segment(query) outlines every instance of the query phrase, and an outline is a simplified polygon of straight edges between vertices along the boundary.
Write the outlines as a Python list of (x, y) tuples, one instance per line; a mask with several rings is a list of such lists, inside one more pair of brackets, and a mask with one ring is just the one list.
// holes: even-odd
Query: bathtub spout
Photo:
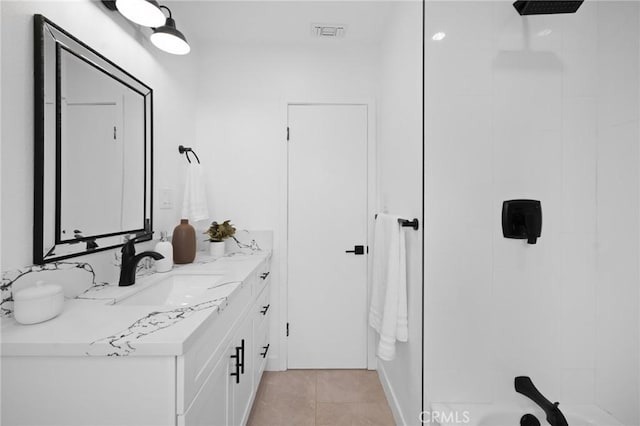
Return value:
[(529, 377), (525, 376), (519, 376), (515, 378), (514, 383), (516, 392), (526, 396), (542, 408), (546, 415), (547, 422), (552, 426), (568, 426), (567, 421), (563, 414), (558, 407), (559, 403), (558, 402), (552, 403), (539, 392)]

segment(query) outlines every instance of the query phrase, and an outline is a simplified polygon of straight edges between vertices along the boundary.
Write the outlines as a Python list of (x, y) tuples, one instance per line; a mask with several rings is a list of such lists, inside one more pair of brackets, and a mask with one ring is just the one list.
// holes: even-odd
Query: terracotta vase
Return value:
[(194, 261), (196, 252), (196, 239), (195, 230), (192, 225), (189, 224), (187, 219), (181, 219), (180, 224), (174, 228), (172, 239), (173, 249), (173, 262), (176, 264), (186, 264)]

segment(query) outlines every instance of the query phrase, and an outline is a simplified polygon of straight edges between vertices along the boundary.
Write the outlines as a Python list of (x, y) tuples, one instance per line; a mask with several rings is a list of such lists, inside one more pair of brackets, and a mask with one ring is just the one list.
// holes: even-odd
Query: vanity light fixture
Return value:
[(155, 28), (153, 33), (150, 38), (152, 43), (158, 48), (171, 54), (182, 55), (186, 54), (190, 52), (190, 47), (184, 35), (176, 28), (175, 21), (172, 17), (170, 8), (163, 6), (159, 6), (169, 11), (169, 16), (163, 26)]
[(119, 12), (128, 19), (142, 26), (151, 27), (160, 27), (165, 21), (165, 16), (156, 0), (116, 0), (115, 5)]

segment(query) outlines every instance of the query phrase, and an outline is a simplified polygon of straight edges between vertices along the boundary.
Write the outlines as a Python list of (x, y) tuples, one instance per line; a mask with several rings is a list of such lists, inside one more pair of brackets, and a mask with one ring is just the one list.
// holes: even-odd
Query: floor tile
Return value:
[(394, 421), (376, 372), (364, 370), (290, 370), (282, 372), (264, 372), (247, 425), (252, 426), (394, 426)]
[(392, 413), (386, 401), (382, 402), (366, 403), (358, 403), (354, 404), (355, 417), (354, 426), (362, 426), (366, 425), (371, 426), (395, 426), (395, 424)]
[(383, 390), (380, 384), (376, 371), (360, 370), (320, 370), (317, 374), (317, 401), (322, 402), (373, 402), (386, 401)]
[(286, 401), (316, 401), (316, 372), (313, 370), (289, 370), (282, 372), (265, 372), (261, 384), (263, 388), (261, 397), (265, 402), (285, 400)]
[(248, 426), (315, 426), (315, 404), (315, 400), (307, 401), (302, 400), (298, 401), (276, 400), (269, 401), (260, 400), (255, 400)]
[(355, 419), (356, 411), (353, 403), (333, 403), (317, 402), (316, 409), (316, 426), (351, 426)]

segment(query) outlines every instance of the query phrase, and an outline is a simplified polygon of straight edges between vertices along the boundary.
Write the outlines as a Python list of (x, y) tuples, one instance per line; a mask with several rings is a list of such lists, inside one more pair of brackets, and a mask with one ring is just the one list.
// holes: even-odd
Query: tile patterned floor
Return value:
[(282, 372), (265, 372), (261, 381), (247, 426), (358, 426), (362, 425), (377, 426), (395, 426), (392, 414), (387, 402), (376, 371), (358, 370), (290, 370)]

